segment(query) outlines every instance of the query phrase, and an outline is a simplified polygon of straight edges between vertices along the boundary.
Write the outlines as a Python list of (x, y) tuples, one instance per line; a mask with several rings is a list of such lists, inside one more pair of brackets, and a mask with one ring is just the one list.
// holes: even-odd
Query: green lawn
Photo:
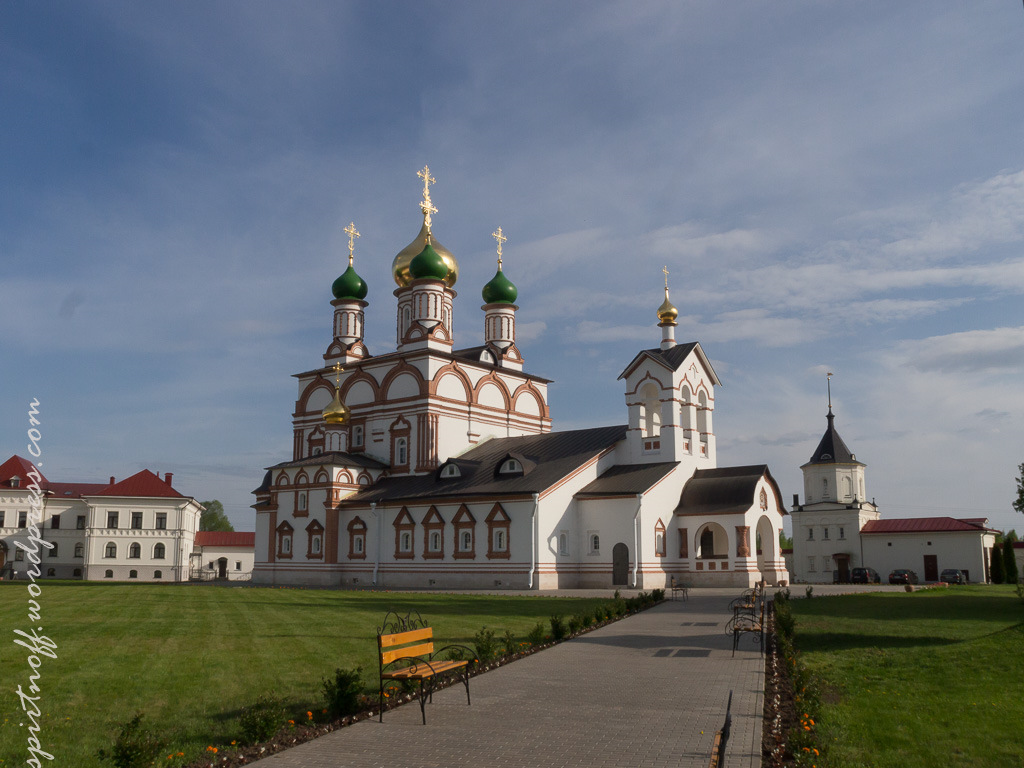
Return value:
[(803, 652), (801, 660), (822, 686), (822, 703), (817, 724), (820, 743), (826, 747), (828, 760), (818, 763), (818, 768), (922, 768), (974, 766), (989, 768), (1022, 768), (1024, 764), (1024, 605), (1010, 586), (968, 586), (903, 593), (881, 593), (795, 600), (792, 604), (796, 620), (796, 647)]
[(604, 600), (542, 597), (509, 597), (178, 585), (134, 585), (42, 583), (40, 622), (28, 623), (26, 583), (0, 583), (0, 615), (8, 635), (0, 647), (0, 675), (5, 691), (0, 701), (0, 767), (25, 764), (28, 723), (14, 691), (20, 684), (27, 692), (29, 681), (28, 651), (12, 642), (14, 629), (30, 630), (34, 623), (57, 644), (57, 660), (43, 659), (40, 684), (43, 748), (55, 755), (54, 766), (97, 767), (96, 750), (111, 745), (116, 726), (141, 710), (175, 748), (195, 757), (208, 745), (225, 745), (239, 737), (238, 712), (267, 692), (284, 699), (299, 713), (320, 701), (322, 679), (338, 667), (363, 666), (366, 682), (375, 685), (377, 668), (375, 631), (388, 609), (420, 611), (443, 643), (472, 643), (472, 637), (485, 624), (500, 637), (507, 628), (520, 637), (556, 612), (564, 616), (591, 612)]

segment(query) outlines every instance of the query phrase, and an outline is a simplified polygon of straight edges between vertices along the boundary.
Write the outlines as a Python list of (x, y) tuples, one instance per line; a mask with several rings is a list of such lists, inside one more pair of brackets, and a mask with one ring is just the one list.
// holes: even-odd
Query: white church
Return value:
[(748, 586), (762, 580), (775, 585), (790, 579), (777, 542), (786, 510), (767, 465), (717, 468), (713, 415), (718, 377), (698, 342), (675, 343), (676, 310), (667, 291), (657, 314), (661, 345), (639, 351), (622, 371), (626, 424), (552, 433), (546, 379), (527, 372), (516, 339), (517, 289), (502, 270), (502, 229), (497, 230), (497, 273), (482, 289), (482, 343), (456, 348), (454, 322), (458, 262), (433, 234), (430, 168), (424, 168), (421, 231), (395, 258), (396, 348), (376, 355), (363, 344), (367, 287), (354, 268), (355, 225), (349, 225), (349, 265), (333, 284), (333, 325), (323, 360), (298, 375), (291, 459), (268, 468), (256, 496), (256, 546), (253, 583), (280, 585), (534, 589), (611, 587), (660, 588), (674, 578), (692, 585)]

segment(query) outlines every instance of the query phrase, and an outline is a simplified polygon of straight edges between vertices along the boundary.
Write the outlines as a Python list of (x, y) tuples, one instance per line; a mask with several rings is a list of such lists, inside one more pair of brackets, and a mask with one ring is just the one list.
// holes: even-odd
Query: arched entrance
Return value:
[(712, 522), (704, 525), (697, 531), (695, 539), (696, 547), (696, 557), (701, 560), (716, 559), (728, 560), (729, 552), (729, 544), (728, 535), (725, 529), (717, 523)]
[(612, 552), (613, 567), (612, 580), (613, 586), (626, 586), (628, 583), (629, 559), (629, 550), (626, 544), (620, 542), (614, 545)]

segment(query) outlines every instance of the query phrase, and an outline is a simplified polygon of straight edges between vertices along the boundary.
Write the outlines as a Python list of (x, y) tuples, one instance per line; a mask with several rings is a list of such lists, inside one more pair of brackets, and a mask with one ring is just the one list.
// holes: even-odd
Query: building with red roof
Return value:
[(251, 579), (254, 563), (255, 541), (256, 532), (212, 531), (201, 531), (196, 533), (192, 555), (192, 578), (200, 580), (213, 580), (246, 581)]
[[(107, 482), (75, 483), (50, 481), (25, 458), (14, 455), (0, 465), (0, 578), (52, 578), (93, 580), (179, 582), (190, 578), (190, 561), (203, 507), (194, 499), (173, 488), (171, 472), (162, 477), (146, 469), (121, 480), (111, 476)], [(16, 544), (20, 541), (28, 551)]]

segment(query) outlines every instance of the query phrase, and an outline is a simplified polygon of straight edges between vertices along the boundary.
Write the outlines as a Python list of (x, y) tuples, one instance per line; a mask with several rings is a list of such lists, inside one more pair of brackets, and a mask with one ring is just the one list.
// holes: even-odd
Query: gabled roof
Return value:
[(855, 456), (848, 448), (836, 430), (834, 424), (834, 414), (829, 406), (826, 430), (810, 460), (804, 467), (816, 464), (834, 464), (839, 463), (864, 465), (856, 460)]
[(25, 488), (29, 483), (28, 473), (35, 471), (39, 474), (41, 487), (46, 483), (46, 479), (39, 470), (34, 468), (33, 463), (19, 456), (14, 455), (3, 463), (0, 467), (0, 486), (6, 487), (10, 487), (10, 479), (16, 476), (21, 480), (20, 488)]
[(328, 465), (351, 466), (379, 469), (385, 469), (388, 465), (365, 455), (334, 451), (291, 461), (284, 462), (265, 468), (271, 470), (289, 468)]
[(969, 532), (980, 533), (996, 531), (987, 527), (987, 519), (980, 518), (964, 519), (959, 519), (948, 517), (925, 517), (921, 518), (909, 518), (868, 521), (861, 529), (862, 534), (928, 533), (951, 532)]
[(221, 547), (231, 547), (254, 548), (255, 544), (255, 532), (201, 531), (200, 531), (196, 533), (194, 542), (196, 546)]
[(698, 342), (688, 342), (690, 343), (676, 345), (667, 350), (663, 350), (659, 348), (641, 350), (626, 367), (617, 379), (627, 378), (640, 363), (647, 359), (652, 360), (670, 371), (675, 371), (679, 369), (691, 352), (695, 352), (703, 366), (707, 371), (714, 385), (721, 386), (721, 382), (718, 378), (709, 360)]
[(659, 463), (636, 465), (615, 465), (575, 494), (576, 498), (603, 496), (633, 496), (649, 490), (678, 466), (677, 462), (664, 462)]
[(145, 469), (123, 480), (107, 486), (89, 495), (101, 496), (185, 498), (170, 485), (148, 469)]
[[(488, 440), (449, 462), (460, 467), (461, 477), (439, 479), (436, 474), (382, 479), (372, 486), (344, 500), (342, 504), (366, 504), (370, 502), (393, 502), (432, 498), (444, 498), (474, 496), (521, 496), (544, 491), (625, 438), (627, 426), (613, 426)], [(532, 470), (523, 474), (495, 475), (495, 467), (510, 454), (518, 454), (534, 464)]]
[(766, 465), (751, 465), (702, 470), (698, 469), (683, 488), (679, 504), (674, 511), (678, 515), (718, 515), (743, 513), (756, 503), (755, 491), (760, 479), (765, 478), (774, 490), (780, 513), (785, 514), (779, 490)]

